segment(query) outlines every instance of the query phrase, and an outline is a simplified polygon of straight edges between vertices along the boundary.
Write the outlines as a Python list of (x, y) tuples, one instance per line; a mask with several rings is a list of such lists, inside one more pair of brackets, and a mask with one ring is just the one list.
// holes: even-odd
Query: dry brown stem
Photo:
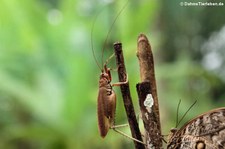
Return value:
[[(155, 75), (154, 68), (154, 62), (151, 47), (147, 38), (144, 34), (140, 34), (138, 38), (138, 48), (137, 55), (139, 62), (140, 67), (140, 71), (141, 83), (137, 84), (137, 90), (139, 97), (139, 104), (141, 109), (142, 117), (145, 129), (146, 135), (146, 137), (145, 137), (148, 148), (155, 147), (155, 149), (159, 149), (162, 148), (161, 129), (159, 111), (159, 109), (157, 91)], [(144, 104), (145, 101), (148, 94), (152, 94), (153, 105), (148, 105)], [(152, 99), (147, 99), (150, 100)]]
[[(129, 85), (129, 81), (128, 83), (120, 86), (123, 98), (124, 104), (124, 105), (126, 112), (132, 136), (132, 137), (141, 141), (142, 141), (142, 137), (140, 131), (137, 121), (136, 116), (133, 105), (130, 93)], [(125, 82), (127, 78), (126, 69), (125, 67), (123, 54), (122, 49), (122, 44), (120, 43), (115, 43), (114, 46), (115, 53), (118, 70), (119, 81), (121, 82)], [(135, 148), (138, 149), (145, 149), (145, 145), (142, 144), (135, 141), (134, 140)]]

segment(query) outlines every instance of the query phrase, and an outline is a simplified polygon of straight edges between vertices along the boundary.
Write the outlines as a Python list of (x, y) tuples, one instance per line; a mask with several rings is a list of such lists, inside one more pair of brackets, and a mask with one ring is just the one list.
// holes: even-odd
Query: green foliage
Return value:
[[(97, 126), (96, 105), (98, 89), (98, 81), (100, 71), (94, 61), (91, 49), (91, 30), (95, 17), (101, 9), (102, 12), (98, 15), (93, 31), (93, 45), (96, 58), (101, 66), (101, 51), (108, 32), (119, 10), (124, 6), (125, 2), (119, 1), (112, 2), (106, 1), (56, 0), (35, 0), (0, 0), (0, 108), (0, 148), (11, 149), (17, 149), (21, 148), (32, 149), (87, 149), (91, 148), (104, 149), (134, 148), (131, 141), (110, 131), (104, 140), (99, 137)], [(178, 101), (182, 100), (180, 115), (196, 100), (198, 100), (196, 113), (190, 113), (186, 120), (194, 116), (224, 103), (223, 98), (224, 79), (222, 66), (212, 70), (208, 69), (201, 64), (206, 60), (206, 55), (210, 53), (209, 46), (200, 47), (214, 41), (210, 37), (215, 30), (219, 35), (224, 25), (222, 18), (218, 23), (212, 19), (204, 29), (207, 16), (203, 14), (212, 10), (205, 8), (183, 8), (179, 6), (179, 2), (166, 2), (142, 0), (137, 2), (131, 0), (116, 21), (106, 42), (103, 63), (112, 53), (112, 45), (116, 40), (123, 43), (125, 59), (135, 108), (138, 112), (138, 104), (135, 85), (139, 80), (138, 63), (135, 56), (137, 35), (142, 32), (147, 34), (152, 45), (156, 63), (156, 73), (159, 95), (162, 124), (169, 124), (163, 127), (163, 133), (168, 133), (168, 129), (173, 126), (174, 120), (171, 115), (176, 115), (176, 108)], [(118, 124), (127, 123), (119, 90), (115, 89), (118, 96), (116, 121)], [(219, 8), (215, 13), (222, 15), (224, 10)], [(224, 44), (219, 49), (219, 54), (223, 55)], [(117, 77), (113, 71), (113, 82), (117, 82)], [(110, 67), (115, 67), (114, 61), (109, 62)], [(122, 130), (129, 134), (129, 127)], [(197, 24), (199, 28), (194, 28), (193, 24)]]

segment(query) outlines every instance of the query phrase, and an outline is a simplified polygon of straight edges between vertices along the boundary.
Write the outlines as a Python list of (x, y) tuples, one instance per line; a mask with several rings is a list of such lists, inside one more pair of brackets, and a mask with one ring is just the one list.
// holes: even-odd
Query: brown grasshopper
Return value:
[[(91, 37), (91, 43), (93, 56), (96, 63), (101, 70), (101, 72), (99, 82), (99, 89), (97, 103), (97, 108), (98, 126), (100, 135), (103, 139), (107, 134), (110, 128), (111, 129), (122, 135), (140, 143), (144, 144), (143, 142), (131, 137), (117, 129), (115, 128), (121, 127), (128, 126), (128, 124), (120, 125), (115, 126), (115, 121), (116, 101), (116, 95), (113, 89), (111, 88), (114, 86), (120, 86), (128, 83), (128, 77), (127, 77), (125, 82), (120, 82), (112, 84), (111, 83), (112, 79), (110, 71), (110, 68), (107, 67), (107, 63), (109, 59), (110, 59), (115, 55), (110, 56), (103, 66), (103, 58), (104, 48), (102, 50), (102, 66), (99, 64), (95, 56), (92, 40), (93, 35), (93, 31), (94, 25), (92, 26)], [(128, 3), (130, 1), (128, 0), (127, 2), (120, 11), (115, 18), (111, 27), (108, 33), (103, 47), (104, 47), (105, 47), (108, 37), (116, 20), (120, 14), (124, 9)], [(95, 24), (96, 19), (96, 17), (94, 22)]]
[(116, 95), (112, 88), (112, 85), (110, 84), (111, 80), (111, 74), (109, 69), (104, 64), (104, 68), (101, 74), (100, 73), (99, 87), (97, 111), (98, 119), (98, 125), (100, 136), (104, 138), (107, 134), (109, 129), (112, 125), (114, 125), (115, 112), (116, 108)]
[[(116, 129), (117, 128), (121, 127), (128, 126), (128, 124), (120, 125), (115, 125), (115, 121), (116, 103), (116, 95), (113, 89), (111, 88), (114, 86), (118, 86), (129, 83), (128, 82), (128, 74), (125, 82), (119, 82), (112, 84), (111, 85), (112, 76), (111, 78), (110, 68), (107, 68), (107, 63), (110, 58), (112, 58), (113, 54), (106, 62), (104, 65), (103, 69), (101, 71), (99, 82), (99, 87), (97, 107), (98, 126), (100, 135), (103, 139), (106, 136), (110, 128), (111, 129), (112, 129), (118, 133), (139, 143), (146, 144), (141, 141), (129, 136), (121, 131)], [(97, 62), (98, 66), (100, 65)]]
[(111, 69), (107, 68), (106, 64), (105, 64), (101, 74), (100, 75), (99, 85), (98, 102), (97, 112), (98, 116), (98, 124), (100, 135), (104, 138), (107, 134), (107, 133), (110, 128), (114, 129), (115, 109), (116, 111), (116, 95), (113, 89), (112, 90), (112, 86), (119, 86), (123, 84), (125, 84), (129, 81), (123, 82), (119, 82), (111, 85), (111, 79), (112, 81), (110, 70)]

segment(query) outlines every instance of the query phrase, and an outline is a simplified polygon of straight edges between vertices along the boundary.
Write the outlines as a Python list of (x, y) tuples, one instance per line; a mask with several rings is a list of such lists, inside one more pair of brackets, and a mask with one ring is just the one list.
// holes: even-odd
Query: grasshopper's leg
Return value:
[(114, 53), (106, 60), (105, 65), (107, 65), (110, 60), (116, 55)]
[(112, 87), (115, 86), (120, 86), (128, 83), (128, 75), (127, 73), (127, 77), (125, 82), (120, 82), (114, 83), (113, 82)]
[(116, 132), (132, 140), (142, 144), (147, 145), (145, 143), (128, 135), (121, 131), (116, 128), (128, 126), (128, 124), (122, 124), (124, 125), (111, 126), (110, 129), (112, 129)]
[(114, 125), (110, 127), (110, 129), (121, 128), (122, 127), (126, 127), (130, 125), (128, 124), (122, 124), (120, 125)]
[[(116, 128), (119, 128), (129, 126), (128, 124), (124, 124), (120, 125), (114, 125), (110, 126), (110, 129), (112, 129), (116, 132), (132, 140), (140, 143), (146, 145), (145, 143), (128, 135), (121, 131)], [(112, 86), (120, 86), (128, 83), (128, 75), (127, 73), (127, 77), (125, 82), (120, 82), (112, 84)]]

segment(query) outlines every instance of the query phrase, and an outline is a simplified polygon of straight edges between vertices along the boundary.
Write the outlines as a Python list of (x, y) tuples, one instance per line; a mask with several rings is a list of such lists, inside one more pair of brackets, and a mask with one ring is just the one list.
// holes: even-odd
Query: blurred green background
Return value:
[[(101, 63), (101, 49), (115, 17), (126, 2), (117, 0), (0, 0), (0, 148), (9, 149), (117, 149), (134, 148), (132, 141), (112, 131), (103, 140), (98, 134), (96, 110), (98, 87), (98, 82), (100, 71), (94, 60), (91, 49), (91, 30), (95, 16), (99, 13), (93, 31), (93, 45), (97, 60)], [(196, 99), (198, 103), (193, 107), (179, 126), (201, 113), (217, 107), (225, 106), (225, 21), (224, 17), (225, 11), (225, 6), (215, 7), (196, 6), (192, 7), (180, 6), (180, 0), (169, 1), (145, 0), (131, 0), (114, 24), (105, 47), (104, 62), (112, 53), (113, 43), (120, 40), (123, 44), (126, 65), (130, 83), (134, 106), (137, 114), (139, 113), (137, 97), (135, 85), (140, 81), (138, 63), (136, 56), (136, 41), (139, 33), (144, 33), (148, 36), (154, 53), (156, 77), (157, 81), (160, 106), (162, 129), (164, 135), (168, 134), (171, 127), (175, 127), (177, 103), (181, 100), (179, 115), (181, 117)], [(119, 88), (115, 88), (117, 96), (116, 124), (127, 123)], [(113, 82), (118, 82), (117, 72), (113, 72)], [(108, 67), (115, 68), (115, 61), (111, 60)], [(129, 134), (129, 127), (122, 130)]]

